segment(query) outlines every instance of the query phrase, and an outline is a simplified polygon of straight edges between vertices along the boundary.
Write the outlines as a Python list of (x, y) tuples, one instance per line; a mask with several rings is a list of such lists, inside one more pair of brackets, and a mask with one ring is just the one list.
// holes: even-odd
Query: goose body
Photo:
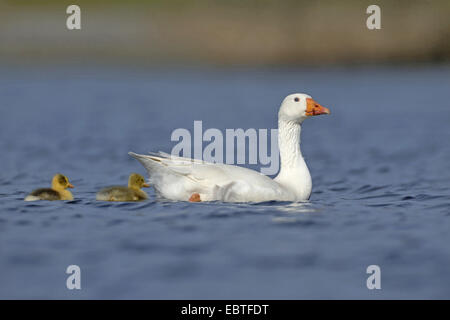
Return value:
[(52, 188), (40, 188), (33, 191), (23, 199), (26, 201), (49, 200), (47, 201), (62, 200), (73, 200), (73, 196), (71, 192), (65, 189), (69, 188), (73, 188), (73, 186), (69, 181), (67, 177), (61, 174), (56, 174), (52, 180)]
[(147, 187), (150, 186), (146, 184), (144, 177), (138, 174), (131, 174), (129, 178), (128, 186), (115, 186), (107, 187), (99, 191), (96, 196), (96, 200), (101, 201), (116, 201), (123, 202), (140, 201), (148, 199), (148, 195), (140, 189), (143, 187)]
[(273, 179), (256, 171), (242, 167), (224, 164), (211, 163), (200, 160), (173, 156), (162, 152), (143, 155), (130, 152), (131, 156), (137, 159), (146, 169), (149, 175), (149, 179), (158, 194), (162, 197), (173, 200), (186, 201), (260, 202), (273, 200), (284, 201), (301, 201), (309, 199), (312, 188), (312, 183), (309, 171), (301, 152), (300, 145), (301, 125), (306, 118), (317, 115), (330, 113), (328, 109), (316, 103), (308, 94), (291, 94), (283, 100), (278, 114), (279, 134), (278, 132), (281, 166), (278, 175)]

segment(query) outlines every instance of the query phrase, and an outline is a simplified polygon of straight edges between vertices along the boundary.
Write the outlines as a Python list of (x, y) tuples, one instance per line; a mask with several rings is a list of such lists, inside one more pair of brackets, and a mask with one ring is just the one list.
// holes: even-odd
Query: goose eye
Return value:
[(300, 99), (297, 97), (295, 97), (294, 101), (297, 102), (299, 102)]

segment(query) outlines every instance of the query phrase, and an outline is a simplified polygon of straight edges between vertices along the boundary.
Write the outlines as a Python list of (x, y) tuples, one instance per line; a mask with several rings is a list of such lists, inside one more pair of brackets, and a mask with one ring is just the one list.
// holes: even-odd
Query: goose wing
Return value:
[(279, 185), (272, 179), (256, 171), (242, 167), (224, 164), (217, 164), (195, 159), (174, 156), (161, 152), (148, 155), (142, 155), (130, 152), (129, 154), (142, 163), (149, 173), (151, 183), (160, 194), (166, 198), (177, 200), (188, 200), (193, 193), (199, 193), (203, 201), (221, 200), (224, 201), (263, 201), (279, 198), (283, 191)]

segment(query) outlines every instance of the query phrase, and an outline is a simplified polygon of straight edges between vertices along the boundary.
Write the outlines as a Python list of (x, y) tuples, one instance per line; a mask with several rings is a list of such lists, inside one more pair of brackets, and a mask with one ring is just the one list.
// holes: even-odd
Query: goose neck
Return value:
[(291, 168), (298, 167), (300, 161), (304, 161), (300, 147), (301, 125), (295, 122), (280, 119), (279, 122), (279, 130), (278, 135), (280, 155), (281, 164), (281, 168)]

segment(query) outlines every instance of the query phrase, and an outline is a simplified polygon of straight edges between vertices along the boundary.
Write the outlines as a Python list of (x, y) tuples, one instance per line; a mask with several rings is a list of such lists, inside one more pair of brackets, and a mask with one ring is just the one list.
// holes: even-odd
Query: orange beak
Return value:
[(68, 185), (68, 188), (74, 188), (74, 187), (70, 182)]
[(150, 185), (146, 183), (145, 183), (141, 186), (146, 188), (150, 187)]
[(317, 103), (311, 98), (307, 98), (307, 106), (306, 115), (309, 116), (314, 116), (324, 114), (330, 114), (330, 110), (328, 108), (324, 107)]

